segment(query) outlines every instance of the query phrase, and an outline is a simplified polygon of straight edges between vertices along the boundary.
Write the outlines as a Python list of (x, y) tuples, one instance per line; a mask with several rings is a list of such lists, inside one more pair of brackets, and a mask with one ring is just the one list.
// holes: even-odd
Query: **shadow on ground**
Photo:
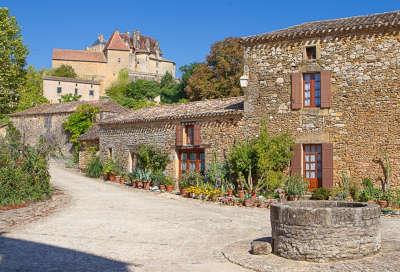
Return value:
[(50, 271), (63, 271), (67, 272), (94, 271), (121, 272), (130, 271), (128, 268), (128, 263), (121, 262), (94, 255), (65, 248), (28, 241), (9, 238), (5, 237), (0, 232), (0, 271), (22, 271), (27, 272), (39, 271), (43, 272)]

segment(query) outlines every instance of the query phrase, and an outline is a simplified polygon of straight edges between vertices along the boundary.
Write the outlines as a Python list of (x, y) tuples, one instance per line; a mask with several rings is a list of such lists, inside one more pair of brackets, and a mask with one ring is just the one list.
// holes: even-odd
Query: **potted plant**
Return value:
[(166, 191), (168, 192), (172, 192), (174, 190), (174, 186), (175, 182), (171, 177), (167, 176), (166, 176), (164, 180), (164, 183), (166, 187)]
[(111, 159), (109, 159), (105, 161), (103, 168), (103, 176), (106, 177), (106, 180), (111, 180), (109, 181), (115, 182), (116, 178), (116, 167), (117, 169), (115, 162)]
[(142, 173), (142, 177), (141, 175), (142, 179), (143, 187), (145, 190), (149, 190), (150, 189), (151, 175), (151, 171), (147, 170), (143, 170)]
[(133, 172), (128, 174), (127, 178), (130, 182), (132, 187), (133, 185), (133, 188), (137, 188), (137, 172), (135, 171)]
[(179, 183), (180, 195), (184, 197), (188, 197), (188, 191), (187, 189), (190, 185), (187, 179), (183, 178), (179, 181)]
[(287, 177), (285, 184), (285, 191), (289, 201), (298, 200), (299, 198), (300, 197), (304, 195), (308, 187), (308, 183), (304, 181), (303, 177), (295, 175)]
[(254, 205), (254, 201), (251, 197), (250, 195), (246, 195), (246, 198), (245, 196), (244, 203), (243, 201), (245, 207), (250, 207)]
[(392, 199), (393, 198), (392, 193), (393, 192), (389, 191), (384, 192), (380, 191), (377, 198), (377, 203), (383, 210), (383, 208), (387, 208), (389, 205), (389, 203)]
[(227, 186), (227, 195), (228, 197), (232, 197), (233, 195), (233, 191), (235, 188), (234, 184), (233, 183), (229, 183)]

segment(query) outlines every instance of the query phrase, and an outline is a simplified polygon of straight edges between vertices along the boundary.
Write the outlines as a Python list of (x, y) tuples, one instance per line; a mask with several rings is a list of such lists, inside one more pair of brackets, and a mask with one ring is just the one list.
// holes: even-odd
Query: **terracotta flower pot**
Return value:
[(378, 200), (377, 202), (379, 206), (383, 209), (383, 208), (387, 208), (389, 204), (387, 200)]
[(240, 199), (244, 199), (245, 195), (243, 190), (239, 190), (238, 192), (238, 196)]
[(251, 197), (254, 201), (257, 197), (257, 194), (255, 192), (251, 194)]
[(137, 188), (142, 189), (143, 187), (143, 182), (142, 181), (138, 181), (137, 184)]
[(109, 176), (108, 176), (110, 181), (112, 182), (116, 182), (116, 176), (113, 174), (109, 174)]
[(149, 190), (150, 188), (150, 182), (144, 182), (143, 185), (144, 183), (144, 188), (145, 190)]
[(137, 183), (138, 182), (134, 181), (132, 183), (133, 188), (137, 188)]
[(253, 200), (250, 198), (246, 199), (244, 201), (244, 206), (249, 207), (253, 206)]
[(174, 185), (166, 185), (166, 191), (168, 192), (172, 192), (174, 189)]
[(164, 184), (160, 184), (159, 188), (161, 191), (165, 191), (166, 190), (166, 186)]
[(180, 195), (184, 197), (188, 197), (188, 193), (186, 188), (181, 188), (180, 191)]
[(228, 189), (227, 191), (227, 195), (228, 197), (232, 197), (233, 195), (233, 190), (232, 189)]
[(123, 184), (125, 183), (125, 178), (124, 177), (120, 177), (120, 183)]
[(116, 176), (115, 178), (115, 182), (118, 183), (120, 183), (121, 176)]

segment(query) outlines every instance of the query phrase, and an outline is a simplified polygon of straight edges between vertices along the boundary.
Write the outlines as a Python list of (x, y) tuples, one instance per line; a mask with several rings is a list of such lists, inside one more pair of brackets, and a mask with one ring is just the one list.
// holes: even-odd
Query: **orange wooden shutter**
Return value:
[(292, 156), (290, 171), (291, 175), (302, 175), (302, 144), (295, 144), (293, 148), (293, 158)]
[(201, 128), (200, 124), (194, 124), (194, 145), (197, 146), (201, 144)]
[(321, 71), (321, 108), (330, 108), (331, 106), (332, 95), (331, 90), (331, 72), (329, 71)]
[(322, 187), (327, 188), (329, 188), (333, 187), (333, 144), (331, 143), (323, 143), (322, 146)]
[(176, 126), (176, 146), (182, 146), (183, 144), (183, 129), (182, 125), (178, 124)]
[(296, 72), (291, 74), (292, 93), (291, 94), (291, 108), (295, 110), (297, 109), (301, 109), (302, 107), (302, 73), (298, 72)]

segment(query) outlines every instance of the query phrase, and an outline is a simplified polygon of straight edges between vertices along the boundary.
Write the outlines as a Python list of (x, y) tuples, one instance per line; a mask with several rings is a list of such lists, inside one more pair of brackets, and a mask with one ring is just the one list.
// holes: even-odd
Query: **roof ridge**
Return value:
[[(351, 23), (351, 20), (358, 20), (363, 19), (374, 18), (378, 19), (379, 17), (386, 16), (396, 15), (400, 16), (400, 10), (395, 10), (393, 11), (389, 11), (385, 12), (368, 14), (364, 15), (358, 15), (345, 17), (328, 19), (324, 19), (313, 21), (308, 21), (286, 27), (287, 28), (282, 28), (270, 31), (252, 35), (244, 36), (241, 37), (242, 40), (251, 40), (257, 38), (265, 37), (269, 36), (280, 35), (285, 36), (281, 32), (288, 31), (293, 31), (302, 27), (309, 26), (316, 26), (319, 24), (337, 23), (348, 21)], [(373, 25), (378, 23), (375, 22), (359, 22), (358, 25), (364, 24), (368, 26)], [(349, 26), (345, 27), (349, 29)], [(312, 31), (311, 29), (307, 31)], [(301, 30), (298, 31), (301, 32)], [(302, 31), (305, 32), (305, 30)], [(399, 24), (400, 20), (398, 23)]]

